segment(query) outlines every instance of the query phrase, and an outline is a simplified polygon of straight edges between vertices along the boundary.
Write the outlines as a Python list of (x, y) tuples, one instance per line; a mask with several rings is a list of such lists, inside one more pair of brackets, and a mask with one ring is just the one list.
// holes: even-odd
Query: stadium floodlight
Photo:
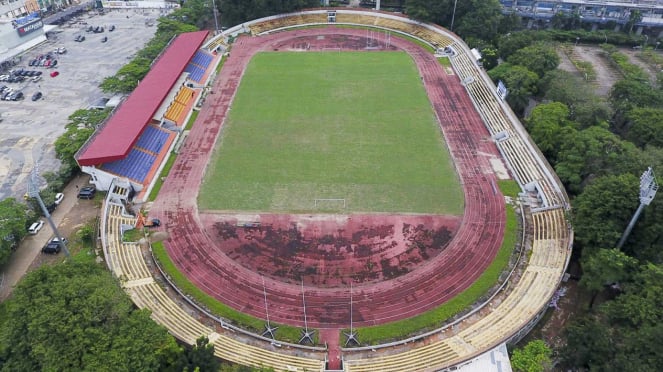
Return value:
[(51, 216), (42, 199), (39, 192), (39, 189), (36, 184), (37, 177), (38, 165), (35, 165), (35, 167), (31, 173), (28, 183), (28, 196), (36, 198), (41, 209), (45, 217), (53, 231), (58, 240), (58, 244), (64, 253), (68, 259), (70, 255), (65, 243), (51, 217)]
[(304, 292), (303, 279), (301, 281), (302, 298), (303, 304), (304, 320), (304, 324), (305, 328), (302, 331), (302, 336), (299, 341), (300, 344), (303, 344), (305, 342), (309, 342), (312, 344), (314, 344), (313, 338), (315, 330), (309, 330), (307, 321), (305, 296)]
[(353, 325), (353, 301), (352, 296), (353, 292), (352, 287), (352, 283), (351, 281), (350, 290), (350, 328), (349, 332), (345, 333), (344, 333), (347, 338), (345, 344), (346, 348), (347, 347), (349, 343), (354, 343), (359, 346), (360, 344), (357, 337), (358, 337), (357, 332), (354, 328)]
[(633, 216), (622, 236), (617, 246), (620, 250), (630, 234), (645, 206), (649, 205), (653, 200), (657, 192), (658, 186), (652, 167), (649, 167), (642, 175), (640, 178), (640, 192), (639, 196), (640, 204)]
[(272, 327), (270, 323), (266, 291), (264, 276), (262, 276), (263, 291), (265, 308), (266, 314), (266, 319), (265, 330), (262, 334), (262, 336), (264, 336), (269, 335), (274, 341), (275, 337), (274, 332), (279, 328), (277, 327)]
[(214, 17), (215, 25), (214, 35), (216, 36), (218, 32), (219, 29), (218, 24), (217, 9), (215, 4), (215, 0), (212, 0), (213, 9), (213, 13)]
[(456, 8), (457, 4), (457, 0), (455, 0), (454, 3), (453, 9), (451, 22), (450, 27), (450, 31), (453, 32), (453, 28), (455, 19)]

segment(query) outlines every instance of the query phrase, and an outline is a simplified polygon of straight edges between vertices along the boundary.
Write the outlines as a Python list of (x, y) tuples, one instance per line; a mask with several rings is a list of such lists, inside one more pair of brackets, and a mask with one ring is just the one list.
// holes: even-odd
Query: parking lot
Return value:
[[(156, 32), (156, 19), (160, 14), (158, 10), (116, 10), (100, 15), (93, 12), (87, 13), (50, 32), (49, 40), (24, 54), (19, 65), (13, 68), (42, 72), (40, 80), (29, 77), (20, 82), (0, 81), (0, 87), (4, 85), (23, 93), (23, 99), (16, 101), (0, 101), (0, 200), (11, 196), (19, 198), (27, 191), (27, 179), (35, 163), (39, 163), (39, 174), (59, 168), (59, 161), (55, 159), (54, 142), (64, 131), (68, 116), (78, 109), (85, 108), (109, 94), (103, 94), (98, 86), (105, 77), (113, 75), (135, 55)], [(55, 67), (29, 65), (35, 58), (50, 53), (57, 62)], [(104, 32), (97, 33), (85, 31), (89, 26), (104, 27)], [(42, 92), (42, 97), (34, 101), (30, 98), (37, 92)], [(66, 53), (59, 54), (52, 51), (62, 47), (66, 48)], [(80, 42), (74, 40), (79, 35), (85, 36), (85, 40)], [(111, 25), (116, 26), (113, 32), (108, 31)], [(59, 74), (52, 78), (54, 70)], [(103, 37), (107, 38), (107, 42), (102, 42)]]

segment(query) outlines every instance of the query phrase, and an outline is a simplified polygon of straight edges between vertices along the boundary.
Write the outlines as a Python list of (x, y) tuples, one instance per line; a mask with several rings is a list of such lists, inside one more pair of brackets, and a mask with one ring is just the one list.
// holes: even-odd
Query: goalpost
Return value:
[(314, 208), (317, 209), (331, 210), (344, 209), (346, 208), (346, 198), (315, 198), (314, 201)]

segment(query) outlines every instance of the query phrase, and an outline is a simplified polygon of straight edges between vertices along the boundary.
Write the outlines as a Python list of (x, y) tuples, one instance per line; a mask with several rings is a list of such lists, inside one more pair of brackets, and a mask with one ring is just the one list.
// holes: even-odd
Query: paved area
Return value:
[[(54, 233), (47, 222), (37, 235), (27, 236), (5, 266), (0, 268), (0, 302), (10, 295), (13, 288), (29, 269), (37, 264), (58, 260), (64, 257), (63, 253), (56, 255), (46, 255), (40, 253), (42, 247), (53, 237)], [(65, 198), (52, 215), (53, 220), (62, 236), (72, 241), (74, 238), (72, 234), (79, 228), (97, 215), (100, 209), (99, 203), (93, 200), (80, 200), (76, 197), (78, 188), (88, 184), (88, 177), (80, 176), (73, 180), (64, 190)]]
[[(86, 108), (104, 95), (98, 87), (103, 78), (113, 75), (135, 55), (156, 32), (156, 25), (148, 26), (146, 21), (154, 20), (159, 16), (158, 12), (117, 10), (102, 15), (87, 13), (51, 32), (52, 36), (47, 42), (34, 48), (23, 55), (17, 68), (43, 71), (43, 79), (37, 82), (26, 81), (19, 83), (0, 83), (24, 92), (25, 100), (15, 102), (0, 101), (0, 190), (0, 200), (11, 196), (19, 198), (26, 192), (27, 178), (35, 163), (39, 163), (39, 173), (59, 168), (59, 162), (55, 157), (54, 140), (64, 133), (68, 116), (78, 109)], [(62, 45), (67, 49), (67, 53), (56, 56), (58, 63), (55, 68), (31, 67), (27, 64), (38, 55), (45, 54)], [(88, 33), (84, 31), (88, 25), (105, 27), (106, 31), (100, 34)], [(44, 98), (34, 102), (29, 98), (37, 91), (42, 91)], [(87, 39), (80, 43), (74, 41), (75, 35), (84, 35)], [(49, 73), (56, 69), (60, 76), (50, 78)], [(107, 30), (110, 24), (117, 27), (112, 33)], [(100, 42), (103, 36), (109, 37), (106, 43)]]

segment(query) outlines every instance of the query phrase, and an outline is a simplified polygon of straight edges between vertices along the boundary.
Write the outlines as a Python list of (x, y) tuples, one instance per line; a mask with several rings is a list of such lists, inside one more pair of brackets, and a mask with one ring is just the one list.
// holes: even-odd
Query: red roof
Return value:
[(94, 165), (122, 159), (127, 155), (168, 94), (171, 89), (183, 72), (192, 57), (207, 37), (209, 31), (200, 31), (180, 34), (170, 45), (135, 89), (113, 115), (92, 139), (78, 156), (78, 165)]

